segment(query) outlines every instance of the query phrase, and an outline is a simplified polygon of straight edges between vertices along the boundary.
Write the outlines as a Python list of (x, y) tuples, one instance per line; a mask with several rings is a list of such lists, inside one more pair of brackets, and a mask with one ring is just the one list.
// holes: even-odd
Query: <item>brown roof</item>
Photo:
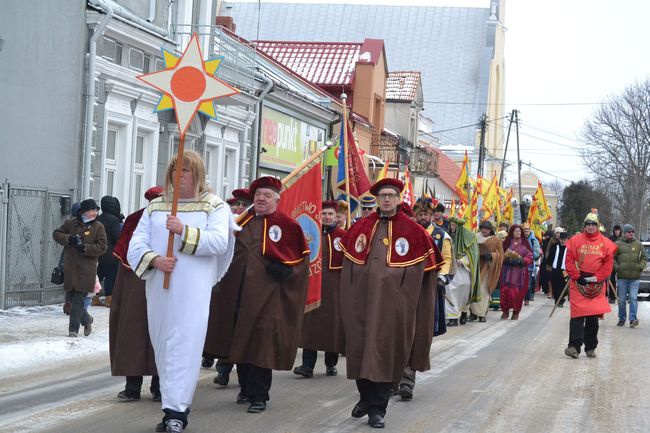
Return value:
[(433, 150), (438, 156), (438, 173), (441, 180), (444, 184), (448, 186), (451, 190), (455, 190), (455, 185), (461, 171), (461, 169), (452, 159), (447, 156), (441, 151), (439, 149), (433, 148)]
[(386, 85), (386, 101), (395, 101), (410, 102), (416, 100), (418, 87), (420, 85), (421, 77), (420, 72), (412, 71), (398, 71), (394, 72), (389, 72)]

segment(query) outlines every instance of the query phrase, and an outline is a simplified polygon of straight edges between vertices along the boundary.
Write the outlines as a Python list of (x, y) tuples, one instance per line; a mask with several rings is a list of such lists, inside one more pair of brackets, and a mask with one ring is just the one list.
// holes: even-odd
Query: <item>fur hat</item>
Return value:
[(80, 203), (80, 207), (78, 213), (80, 215), (90, 210), (94, 209), (99, 211), (100, 209), (95, 200), (91, 198), (84, 200)]
[(377, 196), (380, 190), (383, 188), (389, 187), (393, 189), (399, 194), (403, 191), (404, 187), (404, 183), (398, 179), (389, 178), (385, 178), (373, 184), (370, 189), (370, 193), (375, 196)]

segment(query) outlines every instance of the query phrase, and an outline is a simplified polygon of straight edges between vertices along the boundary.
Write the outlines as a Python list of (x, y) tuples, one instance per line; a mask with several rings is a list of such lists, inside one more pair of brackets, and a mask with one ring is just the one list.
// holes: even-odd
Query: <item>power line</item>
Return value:
[(568, 179), (563, 178), (551, 173), (545, 171), (533, 166), (532, 164), (521, 161), (520, 162), (521, 164), (530, 167), (530, 168), (542, 173), (546, 174), (560, 180), (571, 183), (572, 181)]

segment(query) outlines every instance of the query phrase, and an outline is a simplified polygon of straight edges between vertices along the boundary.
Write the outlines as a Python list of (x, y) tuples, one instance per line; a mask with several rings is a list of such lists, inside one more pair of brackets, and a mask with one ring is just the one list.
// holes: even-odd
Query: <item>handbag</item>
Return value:
[(64, 268), (63, 263), (64, 257), (64, 253), (62, 252), (60, 257), (59, 264), (55, 267), (54, 268), (51, 275), (51, 283), (58, 285), (63, 284), (64, 280)]

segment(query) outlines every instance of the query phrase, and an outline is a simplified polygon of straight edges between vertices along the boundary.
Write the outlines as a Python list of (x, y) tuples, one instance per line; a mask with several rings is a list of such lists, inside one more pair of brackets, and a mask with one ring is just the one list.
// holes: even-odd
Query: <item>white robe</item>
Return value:
[(129, 244), (128, 255), (129, 263), (138, 276), (146, 281), (146, 294), (149, 331), (160, 381), (162, 408), (184, 413), (191, 403), (199, 375), (202, 351), (206, 334), (212, 288), (224, 275), (232, 260), (235, 242), (234, 231), (239, 230), (228, 207), (220, 198), (205, 192), (198, 200), (179, 200), (177, 216), (185, 226), (181, 235), (174, 235), (174, 256), (178, 259), (171, 274), (169, 289), (163, 289), (164, 273), (152, 267), (151, 263), (155, 257), (166, 255), (169, 232), (165, 227), (171, 208), (171, 202), (158, 198), (150, 202), (143, 214)]
[[(445, 311), (447, 319), (459, 319), (461, 312), (467, 312), (469, 308), (468, 309), (471, 287), (471, 279), (467, 256), (460, 259), (456, 259), (456, 265), (454, 277), (446, 287)], [(453, 303), (452, 305), (449, 301)]]

